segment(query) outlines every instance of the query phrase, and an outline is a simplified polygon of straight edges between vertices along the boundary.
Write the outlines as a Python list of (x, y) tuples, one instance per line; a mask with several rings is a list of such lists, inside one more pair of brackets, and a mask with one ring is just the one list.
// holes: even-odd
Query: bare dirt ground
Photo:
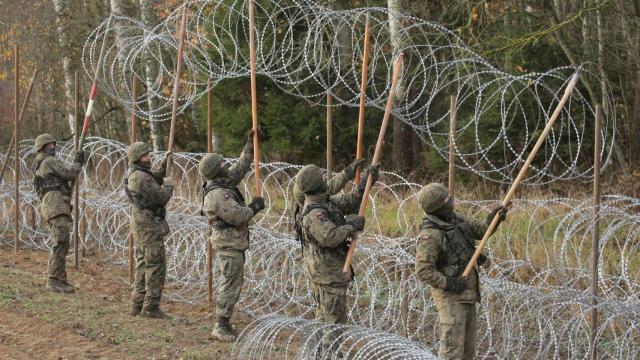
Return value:
[[(99, 263), (93, 256), (82, 260), (79, 272), (68, 264), (67, 269), (70, 282), (76, 286), (76, 294), (57, 294), (46, 290), (47, 253), (40, 251), (22, 250), (16, 256), (11, 248), (0, 248), (0, 359), (231, 359), (232, 344), (221, 343), (208, 339), (214, 325), (207, 303), (192, 305), (173, 302), (163, 299), (162, 308), (173, 317), (169, 321), (128, 316), (130, 290), (127, 281), (127, 270), (122, 267)], [(252, 320), (247, 316), (237, 312), (232, 320), (239, 332)]]

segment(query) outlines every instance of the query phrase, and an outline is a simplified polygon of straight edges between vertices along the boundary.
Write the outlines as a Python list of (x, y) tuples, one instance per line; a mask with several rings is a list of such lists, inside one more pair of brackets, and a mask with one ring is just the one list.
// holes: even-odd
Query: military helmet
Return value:
[(147, 144), (143, 142), (137, 142), (127, 147), (127, 155), (129, 162), (134, 163), (140, 160), (141, 157), (146, 154), (151, 152), (151, 147)]
[(449, 195), (448, 190), (444, 185), (437, 183), (432, 183), (425, 186), (419, 191), (418, 196), (418, 201), (421, 206), (426, 213), (432, 213), (436, 211), (442, 207), (446, 198)]
[(40, 134), (35, 140), (34, 145), (36, 149), (36, 151), (40, 151), (46, 145), (50, 143), (56, 143), (56, 140), (52, 135), (48, 134)]
[(322, 169), (315, 165), (306, 165), (300, 170), (296, 176), (295, 184), (302, 193), (307, 194), (312, 193), (323, 187), (325, 181), (323, 177), (324, 173)]
[(214, 179), (218, 174), (222, 168), (222, 163), (224, 159), (222, 155), (213, 153), (207, 155), (200, 161), (199, 166), (199, 173), (203, 178), (208, 179)]

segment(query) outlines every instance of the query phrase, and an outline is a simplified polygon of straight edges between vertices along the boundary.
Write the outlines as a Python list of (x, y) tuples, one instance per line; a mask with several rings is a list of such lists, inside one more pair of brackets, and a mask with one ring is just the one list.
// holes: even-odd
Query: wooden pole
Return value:
[(173, 156), (172, 157), (175, 141), (175, 131), (177, 119), (178, 103), (178, 96), (183, 60), (183, 52), (185, 35), (185, 31), (187, 11), (187, 3), (184, 4), (180, 27), (178, 52), (177, 57), (176, 72), (174, 81), (173, 92), (173, 99), (172, 114), (168, 147), (169, 157), (167, 158), (166, 169), (166, 176), (170, 177), (172, 173), (171, 168), (172, 168)]
[[(213, 311), (213, 273), (212, 269), (213, 263), (213, 251), (211, 243), (209, 239), (212, 232), (213, 220), (208, 221), (209, 226), (208, 226), (206, 242), (207, 264), (207, 283), (208, 299), (209, 309)], [(212, 95), (211, 82), (209, 78), (208, 82), (207, 95), (207, 149), (208, 153), (213, 153), (212, 128)]]
[[(132, 78), (132, 95), (131, 118), (131, 122), (130, 143), (132, 144), (137, 141), (137, 118), (136, 114), (137, 92), (137, 79), (134, 74)], [(128, 237), (128, 273), (130, 285), (134, 283), (135, 277), (134, 240), (133, 234), (130, 230)]]
[[(564, 94), (533, 148), (520, 171), (502, 202), (500, 206), (507, 207), (527, 172), (535, 156), (544, 142), (554, 123), (560, 114), (565, 104), (569, 98), (579, 78), (579, 68), (571, 79), (567, 86)], [(478, 258), (485, 246), (488, 239), (495, 229), (498, 223), (500, 216), (499, 212), (497, 212), (470, 260), (466, 267), (462, 276), (467, 277), (471, 272), (475, 265)]]
[[(372, 165), (379, 165), (380, 161), (382, 147), (386, 130), (389, 120), (395, 97), (395, 93), (403, 62), (403, 53), (400, 53), (395, 63), (393, 71), (391, 87), (389, 92), (385, 110), (372, 162)], [(372, 179), (369, 175), (359, 210), (359, 215), (364, 216), (368, 201), (368, 197), (372, 186)], [(355, 236), (350, 245), (343, 269), (343, 273), (349, 273), (350, 271), (353, 256), (357, 242)]]
[[(362, 64), (361, 75), (361, 83), (359, 107), (358, 128), (357, 140), (356, 159), (363, 159), (363, 144), (364, 122), (366, 99), (366, 91), (367, 75), (369, 56), (370, 19), (368, 12), (366, 18), (364, 40), (364, 44)], [(360, 182), (360, 169), (356, 167), (355, 177), (354, 181), (356, 185)]]
[(15, 100), (14, 104), (15, 114), (14, 137), (15, 141), (14, 166), (15, 173), (14, 178), (15, 198), (14, 211), (15, 216), (14, 229), (14, 236), (15, 244), (14, 248), (16, 255), (19, 250), (20, 226), (20, 191), (19, 187), (20, 175), (19, 139), (19, 74), (20, 70), (19, 65), (20, 58), (19, 57), (19, 47), (16, 39), (14, 55), (15, 81)]
[(327, 158), (327, 179), (330, 179), (332, 177), (333, 155), (332, 149), (333, 145), (333, 139), (332, 110), (332, 96), (327, 89), (327, 95), (326, 101), (327, 101), (326, 124), (326, 136)]
[[(79, 231), (79, 180), (74, 183), (75, 187), (74, 193), (73, 222), (74, 246), (74, 266), (75, 270), (79, 270), (79, 238), (80, 240)], [(79, 142), (78, 125), (79, 88), (78, 71), (75, 69), (74, 76), (74, 147), (75, 151), (78, 151)]]
[(457, 95), (451, 95), (450, 100), (450, 121), (449, 144), (449, 176), (448, 181), (449, 193), (449, 197), (455, 198), (456, 167), (455, 166), (456, 159), (455, 142), (457, 114), (456, 112), (457, 100)]
[(591, 320), (590, 347), (590, 359), (593, 360), (597, 359), (597, 352), (596, 341), (598, 321), (598, 311), (596, 307), (597, 303), (598, 289), (599, 242), (600, 238), (599, 225), (600, 218), (599, 217), (601, 196), (600, 193), (600, 169), (601, 137), (600, 128), (603, 111), (601, 105), (597, 105), (594, 129), (595, 134), (594, 141), (594, 168), (593, 189), (594, 221), (592, 248), (592, 282), (591, 286), (592, 298), (591, 304), (593, 305)]
[[(18, 123), (21, 123), (27, 106), (38, 71), (38, 69), (35, 69), (29, 84), (27, 92), (23, 101), (22, 105), (18, 119)], [(9, 159), (14, 146), (15, 146), (15, 130), (9, 143), (9, 147), (5, 154), (1, 172), (0, 175), (0, 184), (2, 183), (4, 174), (8, 165)]]
[(408, 332), (408, 305), (409, 299), (408, 292), (409, 288), (408, 279), (410, 270), (408, 265), (404, 264), (401, 267), (401, 288), (403, 293), (401, 303), (401, 335), (407, 338)]
[(249, 0), (248, 4), (249, 20), (250, 54), (250, 70), (251, 90), (252, 112), (253, 145), (254, 149), (255, 186), (255, 196), (260, 196), (261, 192), (260, 173), (260, 155), (259, 146), (258, 123), (257, 100), (256, 77), (256, 64), (254, 22), (254, 14), (255, 12), (253, 0)]

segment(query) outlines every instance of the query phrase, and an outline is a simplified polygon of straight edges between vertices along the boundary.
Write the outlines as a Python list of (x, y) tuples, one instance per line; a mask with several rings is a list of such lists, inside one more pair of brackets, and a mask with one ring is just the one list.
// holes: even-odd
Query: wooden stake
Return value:
[(253, 0), (249, 0), (248, 4), (249, 18), (250, 54), (250, 68), (251, 90), (252, 112), (253, 145), (254, 149), (255, 187), (255, 196), (261, 196), (260, 170), (260, 155), (259, 146), (258, 123), (257, 100), (256, 77), (256, 57), (255, 53), (254, 14), (255, 12)]
[(401, 266), (401, 279), (402, 289), (403, 293), (401, 303), (401, 335), (407, 338), (408, 334), (408, 304), (409, 300), (408, 291), (409, 287), (408, 280), (410, 270), (406, 264)]
[[(79, 270), (79, 255), (78, 251), (79, 247), (79, 184), (81, 182), (77, 181), (74, 183), (75, 187), (74, 193), (73, 220), (74, 250), (74, 266), (75, 270)], [(75, 151), (78, 151), (79, 140), (78, 131), (78, 117), (79, 95), (79, 89), (78, 72), (77, 69), (74, 73), (74, 147)]]
[(332, 176), (333, 156), (332, 152), (333, 142), (333, 136), (332, 113), (332, 96), (327, 89), (327, 95), (326, 101), (327, 101), (326, 124), (326, 136), (327, 158), (327, 179), (330, 179)]
[(456, 166), (455, 168), (456, 156), (456, 147), (455, 143), (456, 127), (456, 117), (457, 95), (451, 95), (450, 100), (450, 121), (449, 144), (449, 176), (448, 181), (449, 193), (449, 197), (455, 198)]
[(15, 86), (15, 100), (14, 105), (15, 113), (14, 136), (15, 141), (14, 166), (15, 171), (14, 180), (15, 195), (14, 212), (15, 216), (14, 229), (14, 236), (15, 244), (14, 248), (16, 255), (19, 250), (20, 226), (20, 191), (19, 187), (20, 175), (19, 139), (19, 74), (20, 70), (19, 65), (20, 58), (19, 57), (19, 47), (16, 39), (14, 50)]
[(178, 52), (177, 57), (176, 72), (174, 81), (173, 92), (173, 105), (168, 148), (169, 156), (167, 159), (166, 168), (166, 176), (170, 177), (172, 173), (171, 167), (172, 169), (173, 155), (172, 157), (175, 141), (175, 131), (177, 119), (178, 103), (178, 96), (183, 60), (183, 53), (185, 33), (187, 10), (187, 3), (184, 4), (180, 27)]
[[(395, 96), (395, 93), (403, 62), (403, 53), (400, 53), (397, 59), (393, 70), (392, 81), (386, 105), (385, 111), (378, 138), (372, 162), (372, 165), (379, 165), (380, 161), (382, 147), (386, 130), (393, 105)], [(372, 179), (369, 175), (359, 211), (359, 216), (364, 216), (368, 201), (368, 197), (372, 186)], [(357, 240), (355, 236), (350, 245), (343, 269), (343, 273), (349, 273), (350, 271), (354, 251), (355, 251)]]
[[(136, 114), (137, 92), (137, 79), (134, 75), (132, 78), (132, 96), (131, 117), (131, 121), (130, 144), (137, 142), (137, 118)], [(134, 253), (135, 255), (134, 240), (133, 234), (130, 230), (128, 237), (128, 273), (130, 285), (134, 283), (135, 277), (135, 262)]]
[(597, 305), (598, 287), (599, 253), (599, 244), (600, 236), (599, 227), (600, 203), (601, 199), (600, 190), (600, 173), (601, 139), (600, 126), (603, 112), (601, 105), (597, 105), (594, 129), (595, 134), (594, 139), (594, 167), (593, 190), (593, 200), (594, 210), (592, 248), (592, 273), (591, 296), (592, 294), (591, 304), (593, 307), (591, 317), (590, 350), (590, 359), (593, 360), (597, 359), (597, 350), (596, 343), (598, 320), (598, 310), (594, 307)]
[[(528, 157), (501, 204), (503, 207), (507, 207), (527, 172), (535, 156), (544, 142), (554, 123), (560, 114), (565, 104), (569, 98), (579, 78), (579, 69), (573, 76), (568, 85), (562, 98), (537, 141)], [(500, 216), (499, 212), (497, 212), (478, 246), (477, 247), (462, 276), (467, 277), (472, 271), (481, 252), (484, 248), (488, 239), (495, 229), (497, 225)]]
[[(211, 243), (209, 239), (212, 233), (213, 220), (208, 221), (209, 226), (208, 226), (206, 242), (207, 264), (207, 280), (208, 302), (210, 311), (213, 311), (213, 273), (212, 269), (213, 263), (213, 251)], [(209, 78), (208, 82), (207, 95), (207, 149), (208, 153), (213, 153), (212, 128), (212, 95), (211, 82)]]
[[(359, 109), (357, 142), (356, 159), (363, 159), (363, 142), (364, 122), (366, 99), (366, 91), (367, 75), (369, 55), (370, 20), (369, 13), (367, 13), (366, 18), (364, 44), (361, 75), (361, 85)], [(354, 184), (360, 184), (360, 170), (358, 166), (356, 169)]]

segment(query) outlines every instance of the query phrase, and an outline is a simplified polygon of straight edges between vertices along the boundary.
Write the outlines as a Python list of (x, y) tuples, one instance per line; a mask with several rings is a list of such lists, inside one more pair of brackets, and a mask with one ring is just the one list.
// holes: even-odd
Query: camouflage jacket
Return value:
[(62, 161), (54, 156), (41, 152), (37, 153), (34, 165), (34, 183), (37, 176), (46, 182), (56, 184), (52, 187), (58, 187), (58, 190), (53, 190), (47, 191), (41, 199), (41, 212), (45, 220), (49, 220), (57, 216), (62, 215), (71, 216), (71, 196), (70, 181), (76, 178), (81, 170), (80, 165), (75, 163), (71, 165), (67, 165)]
[(159, 171), (151, 171), (140, 167), (131, 163), (128, 171), (127, 186), (128, 190), (132, 196), (136, 198), (145, 205), (141, 207), (134, 204), (131, 208), (131, 228), (137, 240), (146, 245), (158, 240), (169, 233), (169, 228), (164, 215), (164, 210), (173, 193), (173, 187), (162, 184), (165, 173), (165, 169), (159, 169)]
[[(249, 248), (249, 235), (248, 224), (254, 216), (253, 210), (246, 206), (241, 194), (236, 188), (249, 170), (253, 157), (252, 145), (248, 144), (244, 149), (237, 163), (230, 168), (228, 178), (212, 180), (222, 185), (215, 187), (204, 196), (203, 209), (204, 215), (212, 222), (213, 227), (210, 239), (213, 248), (218, 251), (231, 250), (243, 251)], [(210, 186), (211, 180), (206, 186)]]
[(416, 277), (433, 287), (431, 293), (435, 303), (471, 303), (480, 302), (479, 277), (476, 266), (468, 277), (468, 282), (466, 290), (458, 295), (444, 290), (447, 277), (456, 277), (461, 276), (475, 249), (475, 241), (482, 238), (487, 228), (486, 223), (455, 213), (455, 220), (451, 223), (432, 215), (427, 214), (417, 241), (415, 264)]
[(313, 209), (307, 212), (302, 219), (302, 230), (304, 246), (303, 254), (306, 272), (312, 282), (323, 285), (344, 286), (353, 280), (352, 272), (346, 274), (342, 272), (348, 249), (345, 241), (355, 233), (354, 226), (345, 223), (344, 215), (356, 213), (362, 197), (356, 190), (349, 193), (330, 196), (326, 195), (306, 195), (304, 208), (313, 207)]

